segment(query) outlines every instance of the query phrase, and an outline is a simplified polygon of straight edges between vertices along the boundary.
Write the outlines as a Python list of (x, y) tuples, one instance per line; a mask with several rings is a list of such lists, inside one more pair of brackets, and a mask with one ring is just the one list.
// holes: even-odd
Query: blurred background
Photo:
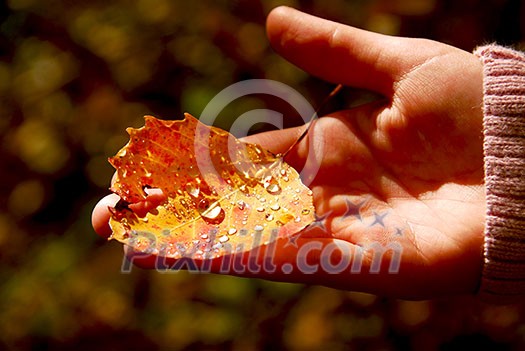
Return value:
[[(320, 16), (378, 32), (435, 39), (470, 51), (478, 45), (494, 41), (520, 47), (524, 38), (522, 1), (509, 0), (372, 0), (238, 1), (103, 0), (79, 1), (57, 0), (9, 0), (0, 3), (0, 130), (1, 136), (0, 215), (0, 350), (129, 350), (133, 349), (336, 350), (462, 350), (469, 346), (478, 350), (521, 350), (525, 348), (525, 308), (521, 306), (486, 306), (468, 297), (410, 302), (313, 286), (272, 283), (260, 280), (184, 273), (165, 274), (137, 269), (128, 274), (121, 274), (122, 253), (120, 243), (103, 241), (91, 230), (90, 213), (97, 200), (106, 194), (113, 170), (106, 160), (127, 142), (126, 126), (141, 127), (144, 113), (175, 120), (187, 111), (197, 116), (216, 93), (233, 83), (250, 78), (274, 79), (294, 87), (316, 107), (333, 87), (290, 65), (271, 50), (265, 37), (264, 24), (267, 13), (277, 5), (286, 4)], [(251, 96), (229, 104), (218, 124), (224, 127), (242, 113), (257, 108), (271, 108), (285, 114), (288, 127), (301, 122), (287, 104), (267, 97)], [(344, 107), (350, 101), (341, 96), (332, 108)], [(253, 133), (269, 126), (255, 125)]]

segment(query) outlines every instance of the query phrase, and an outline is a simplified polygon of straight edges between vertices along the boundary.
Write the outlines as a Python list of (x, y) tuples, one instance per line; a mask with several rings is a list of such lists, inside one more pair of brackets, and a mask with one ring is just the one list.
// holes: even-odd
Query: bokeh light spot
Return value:
[(8, 199), (8, 206), (11, 213), (21, 217), (29, 215), (38, 211), (44, 202), (45, 190), (42, 184), (36, 180), (29, 180), (18, 183), (11, 192)]

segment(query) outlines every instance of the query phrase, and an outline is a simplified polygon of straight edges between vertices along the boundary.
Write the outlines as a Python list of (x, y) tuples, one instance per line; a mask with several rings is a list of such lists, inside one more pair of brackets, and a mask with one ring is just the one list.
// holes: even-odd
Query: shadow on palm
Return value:
[[(483, 202), (482, 167), (468, 159), (476, 150), (466, 152), (462, 143), (454, 144), (460, 132), (448, 134), (448, 140), (436, 138), (442, 131), (422, 125), (416, 119), (406, 120), (391, 107), (380, 106), (377, 102), (352, 110), (334, 113), (317, 121), (307, 137), (286, 159), (299, 170), (306, 159), (310, 147), (316, 148), (320, 167), (310, 187), (313, 191), (318, 220), (302, 232), (299, 241), (303, 245), (321, 240), (324, 244), (334, 241), (341, 249), (341, 253), (334, 256), (334, 251), (329, 251), (336, 263), (344, 255), (357, 257), (356, 248), (364, 254), (360, 275), (351, 274), (335, 277), (326, 272), (316, 273), (316, 282), (331, 286), (378, 292), (386, 289), (398, 296), (412, 297), (474, 290), (480, 268), (481, 240), (479, 232), (483, 230)], [(272, 132), (251, 137), (250, 141), (259, 143), (273, 151), (282, 151), (299, 132), (290, 130)], [(402, 254), (398, 273), (391, 275), (392, 259), (396, 254), (395, 249), (401, 247)], [(404, 128), (382, 128), (377, 121), (382, 118), (395, 125), (397, 117), (404, 120)], [(378, 249), (383, 253), (380, 272), (369, 273)], [(293, 279), (309, 281), (309, 277), (299, 274)], [(443, 128), (453, 132), (450, 125), (442, 124)], [(431, 116), (427, 115), (420, 118), (427, 123)], [(314, 255), (311, 260), (319, 262), (322, 258)], [(319, 248), (317, 255), (322, 255)]]

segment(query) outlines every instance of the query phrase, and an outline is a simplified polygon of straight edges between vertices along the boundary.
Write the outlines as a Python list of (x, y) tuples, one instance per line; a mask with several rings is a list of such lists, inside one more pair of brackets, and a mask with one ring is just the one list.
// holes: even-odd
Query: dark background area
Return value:
[[(97, 200), (106, 194), (113, 169), (106, 160), (127, 142), (126, 126), (141, 127), (145, 113), (168, 119), (179, 119), (185, 111), (198, 115), (214, 95), (234, 82), (253, 78), (275, 79), (297, 89), (316, 108), (333, 87), (290, 65), (271, 50), (265, 37), (264, 24), (267, 13), (276, 5), (287, 4), (313, 14), (370, 30), (390, 34), (434, 39), (471, 51), (475, 46), (495, 41), (520, 48), (523, 44), (523, 2), (510, 0), (454, 0), (207, 1), (125, 0), (117, 1), (11, 0), (0, 3), (0, 130), (1, 136), (0, 216), (0, 349), (25, 350), (224, 349), (247, 350), (277, 349), (304, 350), (464, 350), (520, 350), (525, 348), (525, 308), (521, 305), (500, 307), (480, 304), (472, 296), (413, 302), (325, 288), (183, 272), (167, 274), (137, 269), (122, 275), (122, 245), (98, 238), (90, 227), (90, 213)], [(251, 95), (229, 105), (222, 113), (217, 125), (227, 127), (238, 115), (256, 108), (269, 108), (285, 114), (287, 127), (301, 123), (291, 107), (279, 99)], [(346, 108), (356, 96), (347, 92), (332, 102), (331, 108)], [(258, 124), (252, 132), (267, 128)]]

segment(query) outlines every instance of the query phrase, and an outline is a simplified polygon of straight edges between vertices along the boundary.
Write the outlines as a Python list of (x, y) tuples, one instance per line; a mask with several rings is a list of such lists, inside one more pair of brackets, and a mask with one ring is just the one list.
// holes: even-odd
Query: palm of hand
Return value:
[[(477, 77), (478, 71), (465, 72), (452, 82), (449, 75), (440, 82), (441, 67), (445, 67), (463, 52), (457, 51), (430, 60), (419, 66), (396, 83), (389, 106), (373, 104), (349, 111), (343, 111), (321, 119), (311, 132), (312, 144), (322, 148), (323, 159), (318, 173), (312, 185), (316, 207), (323, 222), (306, 231), (303, 237), (327, 237), (366, 247), (374, 243), (387, 247), (392, 241), (402, 246), (399, 274), (386, 276), (385, 272), (379, 272), (377, 282), (365, 278), (368, 290), (372, 284), (378, 290), (398, 291), (396, 295), (412, 297), (474, 290), (480, 273), (482, 236), (484, 221), (484, 202), (480, 98), (481, 92), (475, 90), (455, 102), (456, 88)], [(300, 145), (297, 156), (306, 156), (306, 145)]]

